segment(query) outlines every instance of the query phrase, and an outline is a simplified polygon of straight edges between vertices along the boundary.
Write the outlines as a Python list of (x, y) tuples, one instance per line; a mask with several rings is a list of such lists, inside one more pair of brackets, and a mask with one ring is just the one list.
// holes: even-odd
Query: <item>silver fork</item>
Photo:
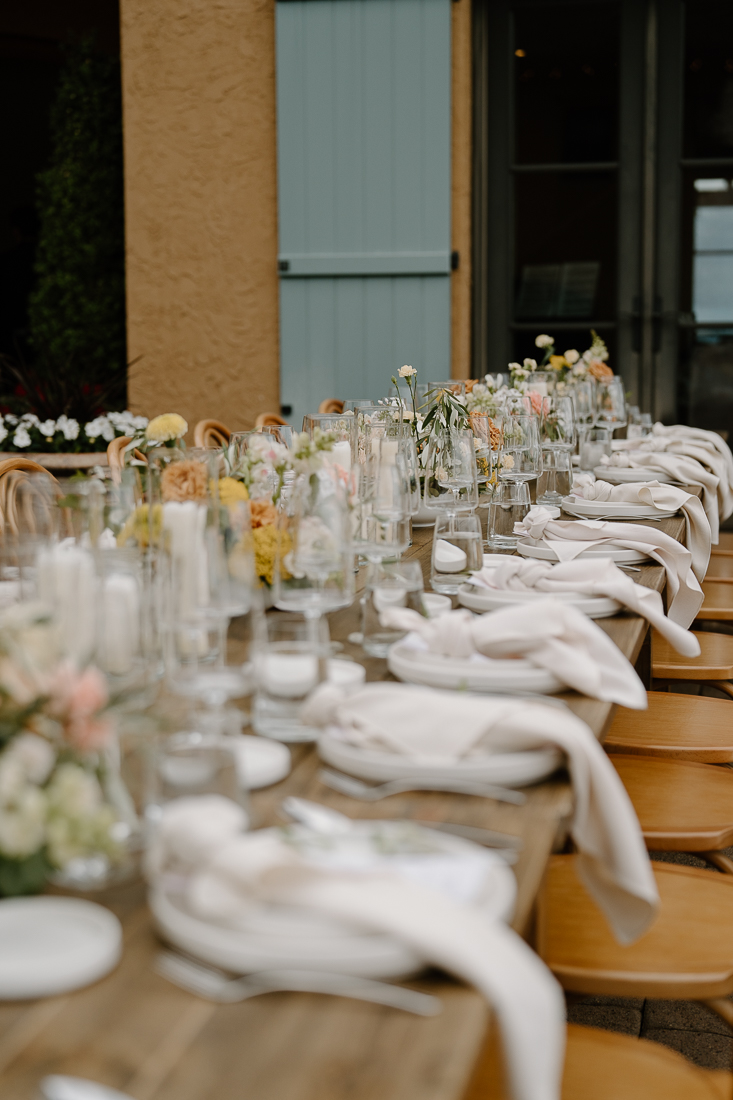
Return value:
[(391, 795), (413, 791), (437, 791), (466, 794), (480, 797), (484, 797), (517, 805), (523, 805), (526, 801), (526, 797), (523, 793), (495, 785), (467, 780), (405, 778), (374, 785), (369, 785), (353, 777), (323, 768), (318, 774), (319, 778), (326, 786), (359, 800), (366, 801), (378, 801)]
[(300, 992), (332, 994), (384, 1005), (422, 1016), (433, 1016), (442, 1012), (442, 1002), (437, 997), (391, 984), (343, 974), (293, 969), (283, 969), (259, 971), (240, 978), (228, 978), (218, 970), (172, 952), (161, 952), (155, 958), (154, 969), (158, 974), (187, 991), (207, 999), (221, 1003), (237, 1003), (268, 992)]

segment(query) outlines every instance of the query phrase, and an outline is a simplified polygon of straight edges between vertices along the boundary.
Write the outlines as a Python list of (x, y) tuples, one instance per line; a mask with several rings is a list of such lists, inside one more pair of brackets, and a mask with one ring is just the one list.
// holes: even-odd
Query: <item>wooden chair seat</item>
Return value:
[[(733, 1077), (728, 1072), (704, 1070), (694, 1065), (681, 1055), (658, 1043), (595, 1028), (568, 1023), (561, 1100), (729, 1100), (733, 1094)], [(480, 1057), (463, 1100), (509, 1100), (496, 1029), (492, 1029), (489, 1039)]]
[(616, 755), (611, 759), (633, 803), (648, 849), (662, 851), (706, 852), (718, 850), (733, 845), (733, 771), (712, 765), (632, 755)]
[(648, 692), (648, 710), (642, 711), (618, 707), (612, 724), (604, 742), (604, 747), (608, 753), (638, 754), (651, 757), (685, 760), (711, 764), (733, 762), (733, 735), (732, 714), (728, 700), (663, 692)]
[(693, 632), (701, 645), (701, 653), (699, 657), (691, 658), (680, 655), (665, 638), (653, 630), (652, 635), (652, 674), (655, 679), (671, 679), (693, 681), (711, 681), (728, 680), (733, 678), (733, 636), (717, 633)]
[[(653, 864), (661, 901), (659, 916), (648, 932), (631, 946), (619, 946), (601, 912), (591, 899), (577, 876), (575, 855), (552, 856), (538, 901), (536, 950), (567, 991), (588, 995), (635, 996), (669, 999), (706, 1000), (724, 998), (733, 991), (733, 876), (674, 864)], [(732, 1022), (733, 1001), (716, 1002), (709, 1006)]]
[(712, 547), (712, 554), (718, 556), (733, 555), (733, 532), (720, 531), (718, 544)]
[(196, 425), (194, 431), (194, 445), (201, 448), (218, 447), (224, 447), (230, 442), (231, 430), (220, 421), (213, 419), (202, 419)]
[(733, 584), (733, 552), (720, 554), (712, 553), (705, 578), (705, 582), (710, 581), (721, 583)]
[[(702, 584), (704, 599), (703, 604), (697, 614), (697, 619), (702, 620), (727, 621), (733, 620), (733, 585), (725, 581), (706, 578)], [(733, 558), (720, 560), (730, 560), (733, 564)]]

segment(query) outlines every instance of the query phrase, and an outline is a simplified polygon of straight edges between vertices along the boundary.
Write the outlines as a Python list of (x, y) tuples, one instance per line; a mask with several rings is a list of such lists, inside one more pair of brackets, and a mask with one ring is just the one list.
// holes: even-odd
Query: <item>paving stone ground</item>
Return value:
[[(568, 1021), (637, 1036), (661, 1043), (677, 1051), (699, 1066), (710, 1069), (730, 1069), (733, 1064), (733, 1033), (723, 1020), (699, 1003), (686, 1001), (666, 1001), (638, 998), (587, 997), (568, 1005)], [(693, 856), (682, 853), (652, 853), (652, 859), (710, 868), (707, 864)], [(727, 849), (725, 853), (733, 858), (733, 849)]]

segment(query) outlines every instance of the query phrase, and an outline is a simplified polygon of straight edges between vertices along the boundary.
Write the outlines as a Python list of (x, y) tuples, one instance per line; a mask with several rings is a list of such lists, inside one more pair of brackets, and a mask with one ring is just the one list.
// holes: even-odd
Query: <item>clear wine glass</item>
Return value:
[(462, 511), (471, 511), (478, 506), (478, 475), (473, 431), (467, 429), (435, 430), (428, 444), (425, 470), (426, 488), (424, 503), (428, 509), (456, 514)]
[(626, 426), (627, 420), (625, 396), (622, 379), (618, 376), (596, 383), (596, 427), (606, 427), (613, 430)]
[(538, 417), (527, 413), (505, 417), (503, 428), (503, 438), (499, 458), (499, 478), (508, 481), (528, 481), (538, 477), (542, 470), (542, 451), (540, 441)]
[(540, 423), (540, 433), (542, 446), (547, 449), (566, 450), (571, 453), (575, 448), (576, 440), (575, 420), (573, 403), (570, 396), (559, 396), (554, 394), (543, 399)]

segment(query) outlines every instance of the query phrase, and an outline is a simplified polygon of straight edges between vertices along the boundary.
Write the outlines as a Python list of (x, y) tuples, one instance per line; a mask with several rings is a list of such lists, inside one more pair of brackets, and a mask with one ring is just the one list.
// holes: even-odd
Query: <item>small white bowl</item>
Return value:
[(452, 610), (452, 601), (449, 596), (436, 593), (424, 592), (422, 596), (422, 606), (428, 618), (436, 618)]

